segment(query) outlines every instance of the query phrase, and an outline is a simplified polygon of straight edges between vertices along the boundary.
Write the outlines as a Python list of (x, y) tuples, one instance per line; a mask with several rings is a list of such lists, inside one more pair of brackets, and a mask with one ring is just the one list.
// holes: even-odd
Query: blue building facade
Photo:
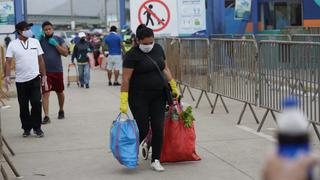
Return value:
[[(266, 31), (282, 29), (282, 28), (290, 26), (320, 26), (320, 0), (252, 0), (251, 18), (247, 21), (235, 20), (234, 16), (235, 8), (235, 0), (206, 0), (207, 26), (207, 34), (229, 34), (257, 33)], [(123, 0), (119, 0), (121, 9), (121, 17), (126, 17), (124, 7), (125, 1)], [(121, 18), (121, 25), (125, 25), (125, 19)]]
[(320, 0), (252, 0), (252, 7), (251, 16), (250, 20), (246, 21), (236, 20), (234, 18), (235, 4), (235, 0), (225, 0), (223, 1), (207, 1), (208, 21), (207, 19), (209, 25), (208, 30), (208, 34), (226, 34), (231, 33), (242, 34), (248, 32), (257, 33), (265, 31), (276, 30), (282, 29), (282, 28), (295, 26), (299, 27), (304, 26), (306, 27), (311, 26), (320, 26)]

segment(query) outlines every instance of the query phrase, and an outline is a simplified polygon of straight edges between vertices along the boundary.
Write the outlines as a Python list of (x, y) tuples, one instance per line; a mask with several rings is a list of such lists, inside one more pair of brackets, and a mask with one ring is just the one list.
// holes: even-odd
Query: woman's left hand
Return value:
[(171, 79), (169, 82), (170, 85), (173, 93), (174, 98), (175, 97), (179, 97), (180, 95), (180, 93), (177, 87), (176, 83), (174, 79)]

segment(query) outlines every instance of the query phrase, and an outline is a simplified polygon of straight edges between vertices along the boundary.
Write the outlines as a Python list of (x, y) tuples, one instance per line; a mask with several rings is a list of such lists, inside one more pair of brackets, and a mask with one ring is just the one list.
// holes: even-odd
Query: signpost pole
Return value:
[[(14, 9), (15, 13), (15, 24), (21, 21), (25, 20), (24, 12), (24, 5), (23, 1), (19, 0), (14, 0), (14, 5), (15, 9), (14, 7), (15, 11)], [(26, 15), (28, 13), (26, 12), (25, 12)]]
[(251, 18), (252, 16), (253, 28), (253, 32), (255, 35), (258, 31), (258, 20), (259, 22), (258, 15), (258, 0), (253, 0), (252, 3), (252, 7), (251, 11), (252, 15)]
[(122, 28), (126, 23), (126, 11), (125, 4), (125, 0), (119, 0), (120, 8), (119, 7), (120, 11), (120, 28)]

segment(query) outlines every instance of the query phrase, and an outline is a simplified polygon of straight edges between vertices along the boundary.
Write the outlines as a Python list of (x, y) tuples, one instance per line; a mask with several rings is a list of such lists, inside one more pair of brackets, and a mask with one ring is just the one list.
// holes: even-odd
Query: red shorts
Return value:
[(63, 72), (48, 72), (46, 73), (47, 77), (47, 81), (49, 89), (48, 91), (45, 91), (45, 87), (43, 85), (42, 89), (43, 94), (44, 93), (52, 91), (54, 91), (58, 93), (62, 93), (64, 90), (64, 89)]

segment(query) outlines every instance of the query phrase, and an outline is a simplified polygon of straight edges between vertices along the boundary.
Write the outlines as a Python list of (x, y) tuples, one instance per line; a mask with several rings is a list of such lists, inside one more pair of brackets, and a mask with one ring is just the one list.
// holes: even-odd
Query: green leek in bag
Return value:
[(194, 120), (195, 122), (195, 119), (192, 113), (192, 108), (193, 107), (189, 106), (185, 109), (187, 110), (182, 111), (181, 116), (182, 119), (186, 128), (191, 128), (193, 123)]

